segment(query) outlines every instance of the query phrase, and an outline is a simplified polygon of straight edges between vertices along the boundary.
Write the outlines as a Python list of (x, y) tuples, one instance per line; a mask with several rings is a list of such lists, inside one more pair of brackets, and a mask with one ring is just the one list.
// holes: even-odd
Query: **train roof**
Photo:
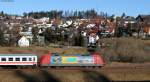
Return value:
[(35, 54), (0, 54), (0, 56), (38, 56)]
[(91, 56), (91, 54), (64, 54), (56, 53), (52, 53), (52, 56)]

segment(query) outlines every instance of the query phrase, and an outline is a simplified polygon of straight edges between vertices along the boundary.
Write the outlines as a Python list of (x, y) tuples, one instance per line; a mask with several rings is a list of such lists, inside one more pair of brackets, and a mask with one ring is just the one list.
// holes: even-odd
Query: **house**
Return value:
[(139, 15), (136, 19), (138, 25), (141, 29), (141, 30), (144, 35), (148, 35), (149, 37), (150, 33), (150, 15)]
[(49, 18), (47, 17), (42, 17), (44, 18), (40, 18), (39, 21), (41, 21), (43, 24), (47, 24), (45, 23), (49, 22)]
[(98, 35), (97, 35), (94, 33), (90, 33), (89, 37), (87, 38), (89, 39), (88, 41), (89, 45), (88, 43), (89, 46), (96, 44), (96, 43), (99, 39)]
[(136, 21), (134, 17), (128, 16), (124, 19), (124, 23), (126, 24), (131, 23), (136, 23)]
[(136, 17), (136, 19), (138, 22), (142, 22), (145, 23), (143, 22), (148, 23), (150, 24), (150, 15), (140, 15)]
[(25, 36), (31, 43), (33, 39), (33, 37), (32, 32), (26, 31), (28, 32), (22, 32), (18, 33), (22, 36)]
[(18, 46), (21, 47), (28, 47), (30, 44), (28, 39), (24, 36), (20, 38), (18, 42)]

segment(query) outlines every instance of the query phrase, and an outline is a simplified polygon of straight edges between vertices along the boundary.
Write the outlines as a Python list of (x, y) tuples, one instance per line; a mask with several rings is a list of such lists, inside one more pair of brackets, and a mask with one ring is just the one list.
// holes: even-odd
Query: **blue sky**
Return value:
[(111, 15), (112, 14), (116, 14), (114, 15), (120, 16), (124, 11), (127, 15), (136, 16), (139, 14), (150, 14), (150, 0), (10, 0), (14, 2), (3, 2), (0, 0), (0, 11), (4, 11), (5, 13), (12, 14), (17, 14), (22, 15), (23, 13), (23, 12), (40, 11), (47, 11), (56, 9), (59, 10), (80, 10), (95, 9), (95, 10), (100, 12), (101, 11), (106, 12)]

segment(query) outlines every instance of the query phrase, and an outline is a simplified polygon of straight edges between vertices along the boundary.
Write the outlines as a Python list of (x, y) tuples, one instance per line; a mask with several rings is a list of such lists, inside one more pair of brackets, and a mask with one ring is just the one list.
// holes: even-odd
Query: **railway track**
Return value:
[(0, 71), (11, 71), (24, 70), (33, 70), (35, 71), (38, 70), (36, 71), (40, 70), (38, 71), (43, 70), (57, 70), (55, 71), (60, 70), (99, 70), (99, 68), (93, 68), (95, 69), (91, 68), (74, 68), (70, 67), (72, 68), (4, 68), (6, 69), (0, 68)]
[(25, 70), (110, 70), (113, 69), (113, 70), (117, 69), (115, 70), (120, 69), (150, 69), (150, 65), (143, 65), (141, 66), (106, 66), (105, 68), (105, 66), (101, 68), (95, 67), (37, 67), (39, 68), (33, 67), (35, 68), (29, 67), (21, 67), (23, 68), (19, 67), (21, 68), (15, 67), (2, 67), (1, 66), (0, 71), (10, 71)]

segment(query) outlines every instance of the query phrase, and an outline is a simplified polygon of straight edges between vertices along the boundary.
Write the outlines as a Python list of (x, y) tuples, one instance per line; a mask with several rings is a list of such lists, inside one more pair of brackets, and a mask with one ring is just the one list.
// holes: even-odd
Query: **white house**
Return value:
[(85, 27), (87, 28), (91, 28), (95, 26), (95, 24), (89, 24)]
[(95, 42), (99, 39), (98, 35), (97, 35), (93, 33), (91, 35), (90, 33), (89, 40), (89, 44), (92, 44), (97, 43)]
[(29, 40), (25, 37), (24, 36), (22, 37), (21, 38), (18, 42), (19, 47), (27, 47), (31, 44), (29, 44)]
[(33, 36), (31, 31), (26, 31), (28, 32), (20, 32), (19, 34), (26, 37), (28, 40), (32, 41)]

